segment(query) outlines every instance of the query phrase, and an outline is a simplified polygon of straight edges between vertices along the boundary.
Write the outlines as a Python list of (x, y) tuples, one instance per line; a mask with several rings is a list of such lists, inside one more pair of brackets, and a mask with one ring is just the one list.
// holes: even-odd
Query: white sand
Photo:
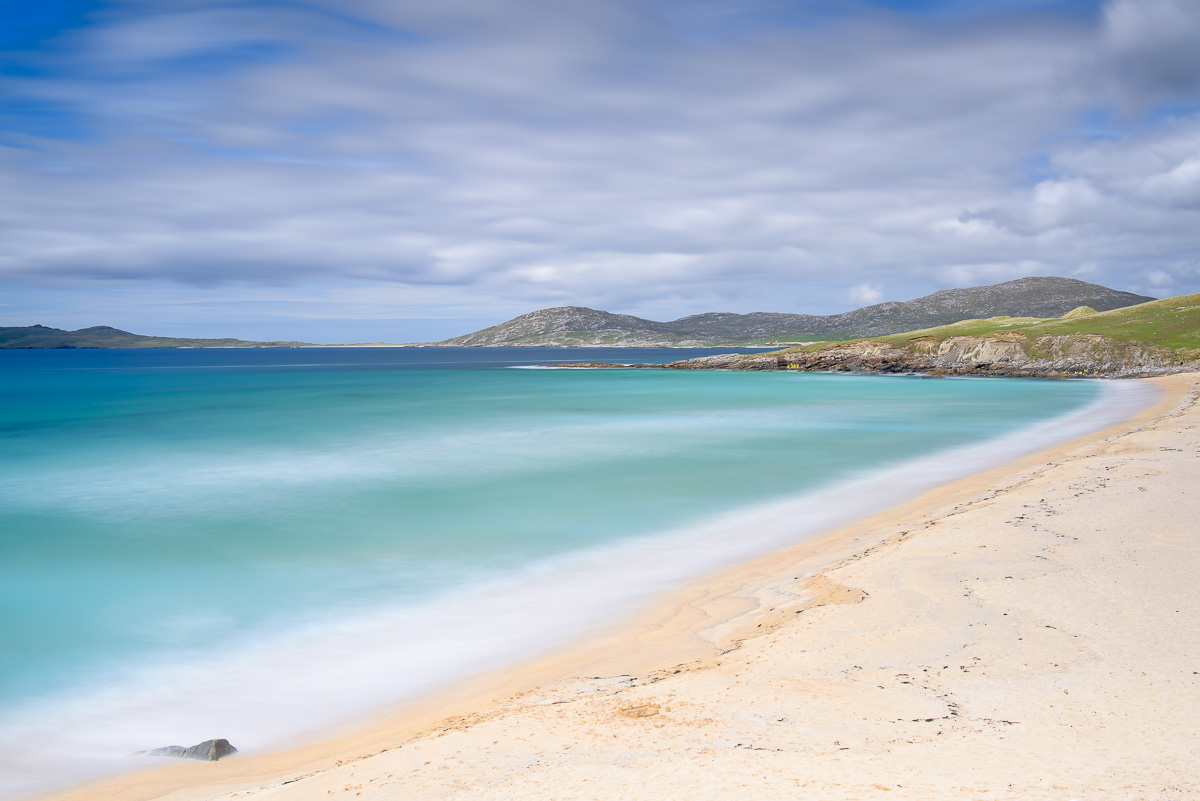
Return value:
[(444, 799), (995, 799), (1200, 799), (1200, 375), (1157, 378), (1169, 400), (1134, 423), (1055, 448), (1034, 458), (949, 484), (902, 507), (687, 588), (636, 620), (555, 657), (458, 688), (340, 739), (285, 753), (179, 765), (99, 783), (59, 797), (77, 799)]

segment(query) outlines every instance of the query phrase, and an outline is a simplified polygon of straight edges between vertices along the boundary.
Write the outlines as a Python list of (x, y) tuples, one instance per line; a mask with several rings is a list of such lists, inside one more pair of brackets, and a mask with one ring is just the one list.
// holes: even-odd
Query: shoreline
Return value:
[(698, 581), (673, 592), (633, 619), (592, 635), (524, 665), (476, 678), (366, 721), (359, 720), (324, 741), (281, 752), (233, 758), (217, 763), (180, 763), (103, 779), (85, 786), (40, 797), (59, 799), (208, 799), (239, 791), (271, 797), (302, 798), (319, 786), (323, 798), (346, 771), (375, 769), (368, 762), (406, 760), (409, 752), (451, 735), (468, 741), (497, 720), (559, 705), (612, 702), (618, 728), (633, 720), (662, 720), (664, 704), (632, 704), (652, 686), (716, 670), (727, 656), (772, 633), (790, 629), (819, 609), (852, 606), (866, 596), (829, 575), (859, 562), (886, 559), (903, 544), (976, 504), (1010, 491), (1057, 465), (1087, 457), (1078, 454), (1163, 419), (1196, 389), (1195, 375), (1152, 380), (1168, 390), (1158, 403), (1128, 421), (926, 490), (891, 508)]

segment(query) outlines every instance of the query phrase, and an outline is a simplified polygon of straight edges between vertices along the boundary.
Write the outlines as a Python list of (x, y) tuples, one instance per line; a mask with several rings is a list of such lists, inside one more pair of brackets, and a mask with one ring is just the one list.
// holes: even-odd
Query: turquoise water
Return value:
[[(659, 589), (666, 578), (622, 573), (620, 550), (691, 530), (729, 513), (827, 488), (884, 466), (1005, 435), (1098, 401), (1098, 383), (759, 373), (511, 369), (565, 360), (658, 361), (680, 357), (678, 351), (304, 349), (248, 351), (0, 352), (0, 735), (36, 752), (21, 758), (29, 767), (8, 792), (31, 788), (51, 764), (43, 754), (61, 750), (63, 736), (86, 722), (93, 734), (74, 746), (94, 760), (78, 770), (95, 772), (111, 753), (223, 735), (252, 749), (330, 721), (345, 707), (366, 709), (546, 645), (533, 623), (547, 598), (514, 601), (540, 582), (548, 589), (597, 553), (619, 554), (608, 566), (587, 568), (631, 599)], [(198, 700), (146, 692), (203, 679), (191, 672), (199, 663), (219, 666), (225, 678)], [(313, 671), (280, 686), (270, 660), (285, 652)], [(472, 630), (454, 605), (471, 595), (476, 612), (495, 613), (485, 636)], [(339, 676), (377, 662), (352, 699), (338, 697)], [(596, 589), (584, 616), (624, 607)], [(273, 691), (290, 716), (253, 712)]]

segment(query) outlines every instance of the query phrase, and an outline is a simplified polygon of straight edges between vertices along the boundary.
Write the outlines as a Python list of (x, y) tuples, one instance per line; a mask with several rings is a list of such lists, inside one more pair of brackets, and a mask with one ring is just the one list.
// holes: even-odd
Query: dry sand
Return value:
[(896, 509), (684, 589), (631, 623), (516, 671), (486, 677), (340, 738), (289, 752), (165, 767), (76, 790), (71, 799), (271, 799), (688, 799), (1190, 799), (1200, 795), (1200, 375), (1153, 379), (1166, 390), (1164, 402), (1134, 422), (940, 488)]

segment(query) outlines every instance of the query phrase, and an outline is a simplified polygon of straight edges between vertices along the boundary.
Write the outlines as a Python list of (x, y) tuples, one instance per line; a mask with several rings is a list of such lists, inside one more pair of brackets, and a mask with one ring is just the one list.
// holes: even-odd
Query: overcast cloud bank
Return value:
[(544, 306), (578, 304), (659, 319), (712, 310), (835, 313), (866, 303), (1030, 275), (1064, 275), (1155, 296), (1200, 291), (1200, 5), (1179, 0), (1004, 4), (969, 15), (843, 4), (837, 14), (805, 3), (641, 0), (441, 0), (438, 4), (346, 0), (337, 3), (131, 2), (107, 4), (81, 23), (7, 53), (0, 88), (6, 101), (0, 140), (0, 314), (7, 324), (117, 325), (148, 333), (311, 339), (441, 339)]

